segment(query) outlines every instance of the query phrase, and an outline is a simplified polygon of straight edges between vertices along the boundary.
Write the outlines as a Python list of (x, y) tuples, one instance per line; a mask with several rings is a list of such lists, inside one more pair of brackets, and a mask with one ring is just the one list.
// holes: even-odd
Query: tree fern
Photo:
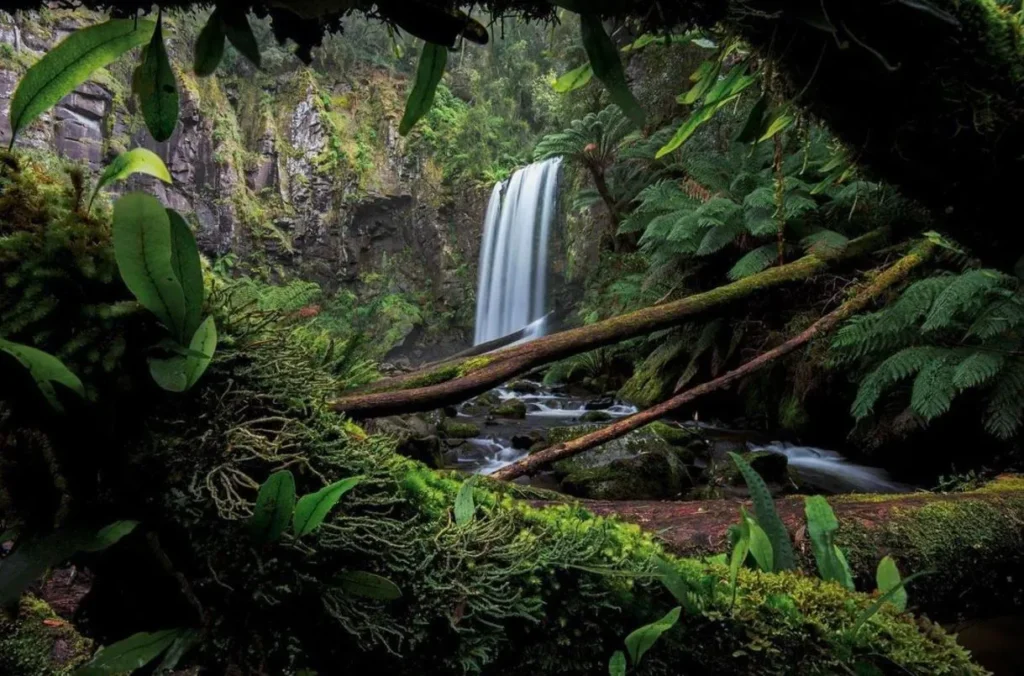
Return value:
[(927, 346), (919, 346), (906, 348), (887, 358), (862, 381), (851, 411), (858, 420), (870, 414), (875, 404), (885, 389), (919, 372), (934, 359), (942, 358), (942, 349)]
[(921, 369), (913, 385), (911, 396), (911, 408), (927, 421), (931, 420), (948, 411), (957, 392), (953, 379), (954, 373), (953, 367), (947, 358), (938, 358), (933, 360)]
[(776, 244), (767, 244), (750, 251), (737, 261), (727, 274), (730, 280), (737, 280), (757, 273), (771, 266), (778, 259), (778, 248)]
[(981, 269), (969, 271), (954, 278), (941, 294), (936, 298), (926, 319), (921, 328), (926, 332), (947, 327), (958, 313), (979, 308), (984, 303), (986, 292), (1004, 282), (1006, 276), (996, 271)]
[(952, 384), (960, 391), (970, 388), (979, 386), (989, 381), (1001, 371), (1005, 363), (1004, 355), (992, 352), (973, 352), (959, 363), (952, 375)]

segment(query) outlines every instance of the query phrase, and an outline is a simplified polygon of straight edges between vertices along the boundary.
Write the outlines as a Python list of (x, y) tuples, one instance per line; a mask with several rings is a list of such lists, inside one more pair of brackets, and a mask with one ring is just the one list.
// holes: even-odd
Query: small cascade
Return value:
[(802, 478), (820, 490), (832, 493), (859, 492), (870, 493), (897, 493), (910, 491), (911, 487), (893, 481), (884, 470), (854, 464), (835, 451), (798, 446), (783, 442), (774, 442), (766, 445), (747, 444), (750, 450), (778, 453), (786, 456), (790, 466), (794, 468)]
[(474, 344), (478, 345), (530, 327), (523, 339), (544, 335), (544, 319), (547, 309), (548, 244), (559, 184), (561, 158), (553, 158), (518, 170), (508, 181), (495, 185), (486, 215), (480, 261)]

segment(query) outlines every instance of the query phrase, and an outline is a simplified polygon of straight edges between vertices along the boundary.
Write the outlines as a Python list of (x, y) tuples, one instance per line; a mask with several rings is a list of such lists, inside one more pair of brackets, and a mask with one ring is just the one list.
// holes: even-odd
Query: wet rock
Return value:
[(527, 408), (525, 403), (517, 399), (510, 399), (491, 409), (491, 413), (497, 417), (515, 419), (524, 419), (526, 416)]
[(669, 499), (681, 497), (694, 486), (694, 481), (687, 466), (674, 449), (664, 446), (655, 446), (633, 456), (616, 460), (609, 463), (585, 469), (579, 469), (562, 478), (561, 486), (567, 493), (583, 498), (613, 500), (656, 499)]
[(548, 438), (549, 444), (554, 445), (554, 444), (563, 443), (582, 436), (599, 428), (599, 425), (591, 424), (579, 424), (579, 425), (556, 427), (549, 430)]
[(584, 408), (589, 411), (608, 409), (615, 405), (615, 399), (608, 397), (602, 397), (600, 398), (592, 399), (584, 404)]
[(524, 380), (518, 380), (507, 385), (507, 389), (513, 392), (521, 394), (537, 394), (540, 390), (540, 386), (536, 383)]
[(613, 416), (602, 410), (591, 410), (580, 417), (580, 421), (586, 423), (590, 423), (607, 422), (612, 420)]
[(546, 440), (544, 434), (540, 432), (532, 432), (528, 434), (516, 434), (511, 437), (511, 443), (512, 447), (518, 450), (529, 450), (539, 444), (546, 445)]
[(442, 454), (442, 446), (437, 427), (419, 416), (391, 416), (374, 419), (368, 426), (372, 432), (383, 434), (394, 437), (397, 441), (396, 451), (400, 454), (432, 466), (439, 466)]
[[(752, 451), (740, 454), (760, 476), (767, 484), (788, 485), (790, 481), (788, 466), (788, 459), (785, 455), (768, 451)], [(745, 486), (745, 481), (732, 460), (727, 457), (719, 461), (716, 473), (718, 483), (741, 487)]]
[(453, 406), (445, 406), (442, 411), (445, 417), (454, 418), (458, 416), (458, 411), (457, 407)]
[(481, 431), (478, 425), (471, 423), (456, 422), (451, 419), (445, 419), (440, 426), (439, 430), (444, 437), (458, 439), (466, 439), (480, 436)]

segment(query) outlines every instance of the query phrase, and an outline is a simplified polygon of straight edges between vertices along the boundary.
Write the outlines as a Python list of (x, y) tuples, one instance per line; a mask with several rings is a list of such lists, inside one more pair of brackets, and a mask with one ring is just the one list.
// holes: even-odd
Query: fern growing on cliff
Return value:
[(941, 274), (910, 284), (897, 301), (880, 311), (853, 318), (838, 332), (832, 344), (833, 361), (840, 363), (864, 362), (868, 372), (861, 382), (851, 411), (858, 420), (869, 416), (882, 396), (904, 382), (913, 379), (909, 392), (909, 408), (927, 422), (949, 411), (957, 397), (973, 389), (980, 393), (985, 404), (984, 428), (996, 437), (1009, 438), (1017, 434), (1024, 419), (1024, 363), (1020, 327), (1024, 325), (1024, 297), (1019, 279), (994, 270), (974, 269), (958, 274)]

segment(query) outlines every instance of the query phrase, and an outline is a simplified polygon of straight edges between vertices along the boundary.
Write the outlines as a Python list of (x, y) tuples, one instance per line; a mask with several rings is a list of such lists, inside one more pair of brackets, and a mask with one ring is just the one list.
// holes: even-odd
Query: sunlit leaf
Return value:
[(478, 475), (473, 475), (463, 483), (456, 497), (454, 508), (454, 512), (455, 520), (458, 525), (465, 525), (473, 520), (475, 512), (475, 505), (473, 495), (473, 491)]
[(743, 514), (748, 523), (749, 530), (750, 552), (760, 569), (765, 572), (774, 572), (774, 556), (771, 542), (762, 528), (744, 512)]
[(398, 130), (402, 136), (406, 135), (415, 125), (430, 109), (433, 103), (437, 87), (441, 80), (447, 63), (448, 49), (444, 46), (426, 42), (421, 53), (414, 84), (407, 101), (405, 111)]
[(160, 157), (146, 148), (136, 148), (120, 154), (106, 166), (97, 183), (89, 203), (89, 209), (102, 188), (113, 182), (127, 179), (131, 175), (139, 173), (156, 177), (166, 183), (172, 183), (172, 178), (164, 163)]
[(56, 357), (38, 349), (0, 338), (0, 350), (10, 355), (20, 363), (29, 373), (35, 382), (39, 390), (54, 409), (58, 411), (63, 411), (63, 407), (60, 402), (53, 384), (58, 383), (83, 397), (85, 396), (85, 389), (80, 379), (73, 373)]
[(678, 622), (681, 612), (681, 607), (675, 607), (659, 620), (636, 630), (626, 637), (625, 643), (631, 659), (634, 665), (639, 665), (643, 656), (653, 645), (662, 634), (672, 628)]
[(361, 481), (362, 477), (357, 476), (341, 480), (323, 488), (317, 492), (303, 496), (296, 504), (293, 517), (293, 532), (297, 537), (301, 537), (314, 531), (322, 524), (330, 510), (336, 505), (343, 495), (354, 487)]
[(99, 530), (96, 535), (83, 543), (80, 549), (86, 552), (97, 552), (109, 548), (134, 531), (139, 524), (139, 521), (129, 520), (121, 520), (113, 523)]
[(592, 79), (594, 73), (591, 65), (589, 62), (581, 66), (565, 73), (556, 80), (552, 85), (554, 90), (559, 93), (566, 93), (581, 88), (589, 83)]
[(758, 138), (758, 142), (762, 142), (772, 138), (776, 135), (792, 126), (796, 119), (795, 113), (787, 107), (777, 113), (770, 123), (768, 123), (767, 127), (763, 134)]
[(889, 599), (898, 610), (902, 612), (906, 610), (908, 598), (906, 591), (900, 584), (902, 578), (895, 562), (892, 557), (887, 555), (879, 562), (876, 573), (876, 581), (878, 590), (884, 593), (893, 592)]
[(289, 470), (281, 470), (271, 475), (260, 487), (254, 511), (247, 524), (251, 536), (260, 543), (268, 543), (278, 540), (290, 522), (295, 505), (295, 479)]
[(192, 229), (184, 218), (173, 209), (166, 209), (170, 225), (172, 252), (172, 268), (182, 288), (185, 305), (185, 313), (182, 337), (193, 337), (201, 322), (205, 293), (200, 255)]
[(104, 23), (80, 29), (52, 48), (26, 72), (20, 81), (11, 101), (9, 116), (12, 132), (11, 146), (22, 129), (86, 81), (94, 71), (108, 65), (132, 48), (146, 44), (154, 34), (155, 25), (151, 20), (113, 19)]

